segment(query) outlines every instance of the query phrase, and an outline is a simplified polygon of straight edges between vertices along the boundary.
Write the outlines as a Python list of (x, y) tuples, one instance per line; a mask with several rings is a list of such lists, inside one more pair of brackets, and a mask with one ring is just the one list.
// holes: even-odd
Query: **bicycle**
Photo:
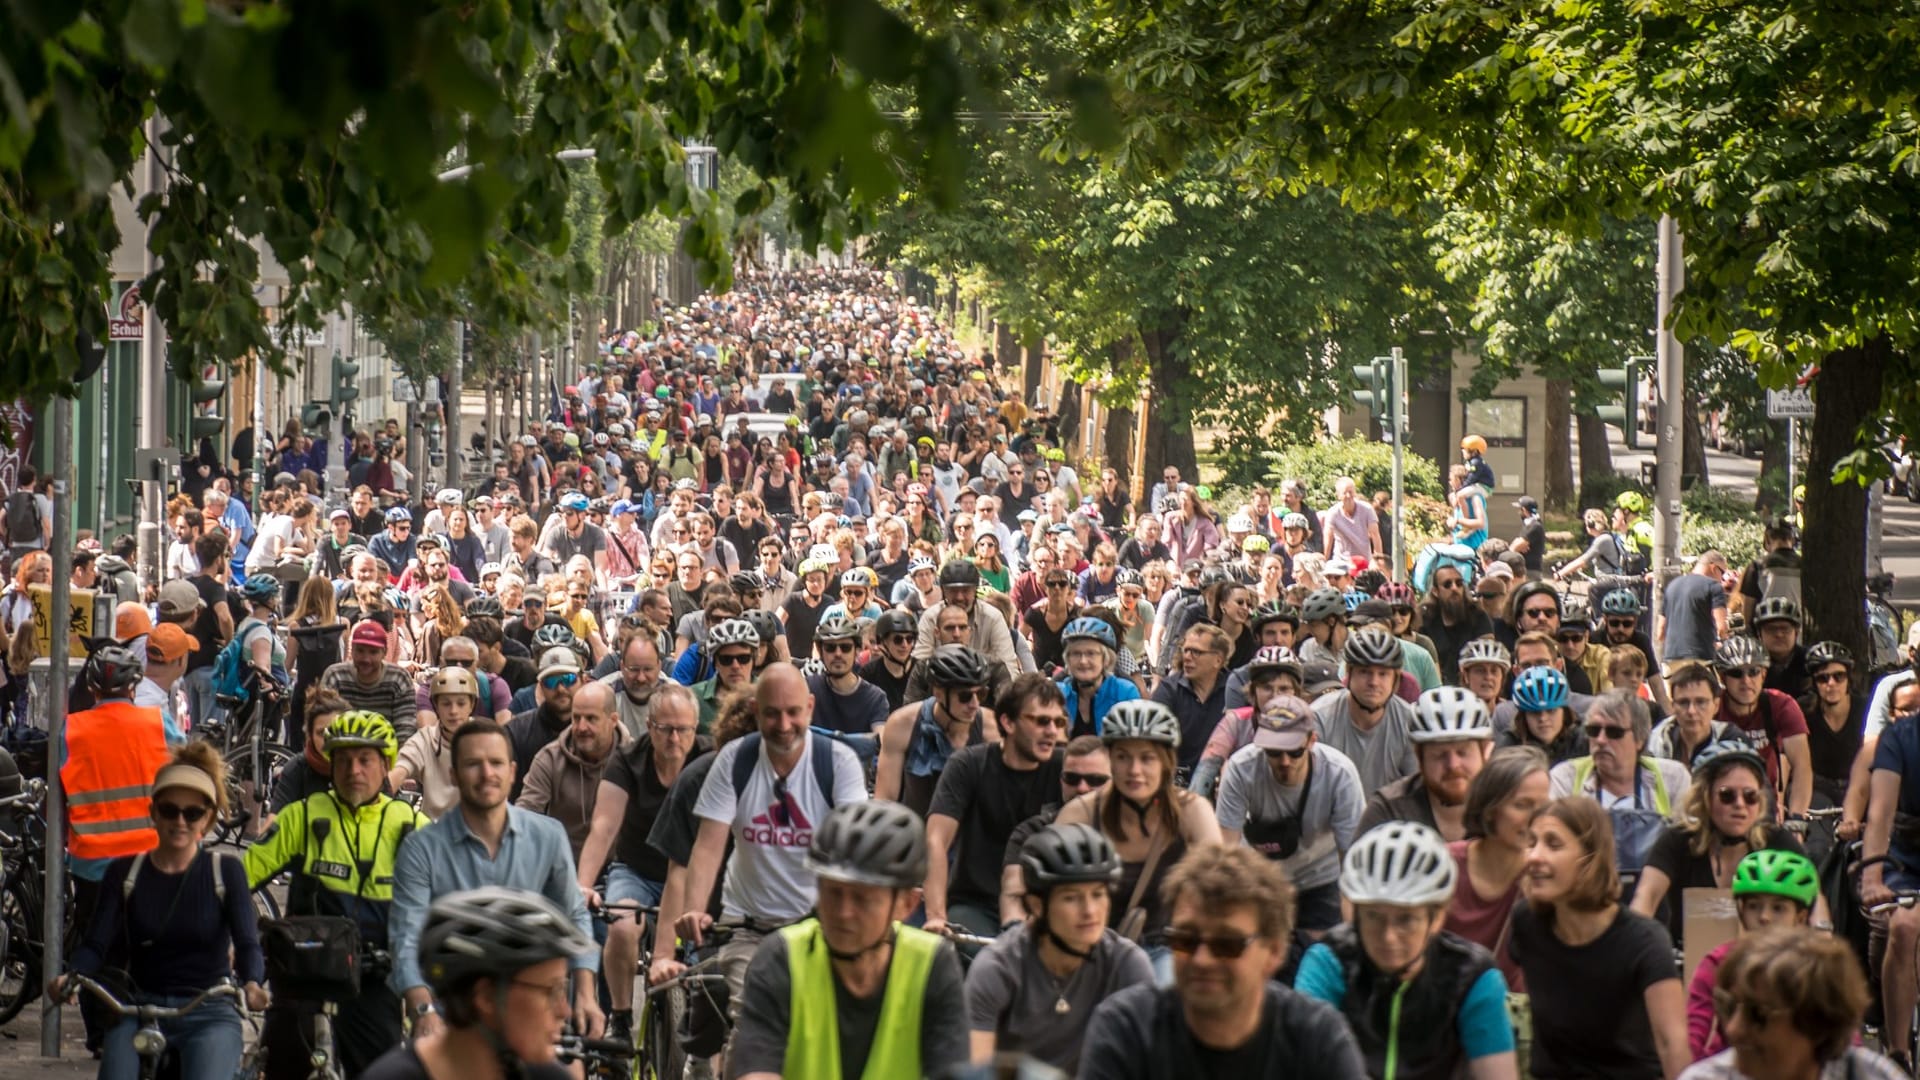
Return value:
[(161, 1075), (163, 1063), (172, 1066), (174, 1076), (178, 1071), (178, 1063), (164, 1061), (169, 1043), (160, 1026), (162, 1021), (181, 1018), (193, 1012), (208, 1001), (223, 998), (240, 998), (240, 988), (230, 982), (224, 982), (200, 993), (183, 1006), (171, 1007), (123, 1002), (109, 989), (90, 977), (73, 972), (68, 978), (75, 987), (87, 990), (118, 1016), (135, 1018), (138, 1026), (132, 1041), (133, 1048), (140, 1059), (140, 1080), (152, 1080)]
[(618, 1040), (588, 1038), (574, 1034), (564, 1034), (555, 1044), (557, 1058), (563, 1064), (581, 1063), (585, 1066), (587, 1075), (593, 1077), (626, 1077), (630, 1069), (637, 1070), (634, 1047)]
[(227, 765), (230, 814), (215, 823), (211, 836), (212, 841), (239, 844), (250, 837), (251, 826), (259, 820), (282, 773), (298, 761), (300, 754), (277, 740), (287, 703), (287, 688), (284, 683), (249, 666), (248, 681), (249, 695), (245, 698), (216, 694), (216, 702), (228, 711), (226, 718), (199, 725), (195, 733), (218, 746)]
[[(716, 956), (693, 966), (680, 976), (644, 990), (635, 1009), (630, 1051), (631, 1075), (638, 1080), (681, 1080), (688, 1054), (682, 1044), (681, 1024), (687, 1016), (685, 991), (691, 975), (694, 982), (724, 978), (710, 967), (717, 963), (718, 946), (730, 935), (732, 927), (717, 925), (709, 931), (710, 945)], [(617, 901), (602, 905), (602, 915), (611, 922), (623, 918), (659, 918), (659, 908), (628, 901)], [(636, 975), (643, 980), (651, 965), (651, 941), (643, 926)], [(715, 1007), (723, 1017), (726, 1009)]]
[(0, 1026), (10, 1022), (38, 992), (42, 983), (41, 936), (45, 874), (44, 781), (28, 780), (20, 793), (0, 799)]

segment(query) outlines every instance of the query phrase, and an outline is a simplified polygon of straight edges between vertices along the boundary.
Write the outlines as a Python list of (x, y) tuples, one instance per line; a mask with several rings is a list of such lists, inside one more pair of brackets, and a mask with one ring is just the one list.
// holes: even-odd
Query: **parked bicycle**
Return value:
[(41, 780), (28, 780), (20, 792), (0, 799), (0, 1026), (12, 1020), (37, 993), (41, 983), (43, 895), (45, 876), (45, 823), (42, 815), (46, 788)]

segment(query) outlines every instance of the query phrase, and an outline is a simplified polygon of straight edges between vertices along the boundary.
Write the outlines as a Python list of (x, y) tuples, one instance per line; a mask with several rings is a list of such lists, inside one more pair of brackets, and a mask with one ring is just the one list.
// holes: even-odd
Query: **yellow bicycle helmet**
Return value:
[(328, 727), (324, 748), (329, 757), (340, 748), (372, 748), (379, 751), (390, 770), (397, 756), (397, 741), (395, 731), (388, 719), (378, 712), (357, 709), (337, 716)]

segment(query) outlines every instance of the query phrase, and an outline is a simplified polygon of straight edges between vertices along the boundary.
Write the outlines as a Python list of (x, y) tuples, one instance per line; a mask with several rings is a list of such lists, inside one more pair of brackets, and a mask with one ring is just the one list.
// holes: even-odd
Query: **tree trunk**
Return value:
[(1544, 503), (1551, 507), (1565, 507), (1574, 500), (1571, 453), (1572, 405), (1572, 387), (1566, 380), (1550, 380), (1546, 381), (1546, 401), (1544, 461)]
[(1583, 412), (1576, 420), (1580, 452), (1580, 482), (1583, 489), (1592, 481), (1615, 475), (1616, 468), (1612, 461), (1606, 423), (1597, 417)]
[(1879, 413), (1885, 372), (1891, 361), (1892, 345), (1884, 335), (1859, 346), (1836, 351), (1824, 357), (1810, 387), (1817, 406), (1808, 441), (1808, 477), (1802, 540), (1805, 563), (1802, 597), (1809, 625), (1805, 640), (1836, 640), (1859, 658), (1872, 655), (1864, 610), (1867, 491), (1858, 483), (1834, 483), (1830, 478), (1834, 466), (1854, 450), (1860, 425)]
[[(1120, 490), (1132, 492), (1135, 430), (1138, 419), (1135, 410), (1129, 407), (1117, 407), (1109, 409), (1102, 434), (1102, 455), (1106, 466), (1114, 469), (1120, 475)], [(1125, 372), (1133, 364), (1134, 342), (1129, 338), (1123, 338), (1110, 344), (1111, 369), (1116, 372)], [(1133, 495), (1137, 509), (1147, 490), (1144, 486), (1139, 493)], [(1088, 478), (1083, 477), (1083, 488), (1088, 487)]]
[(1704, 435), (1699, 419), (1698, 401), (1692, 391), (1683, 389), (1682, 446), (1682, 474), (1696, 476), (1698, 484), (1706, 485), (1709, 481)]
[(995, 325), (995, 351), (998, 367), (1002, 370), (1010, 369), (1019, 359), (1019, 347), (1012, 327), (1005, 320), (996, 320)]
[[(1775, 424), (1769, 424), (1766, 430), (1766, 440), (1762, 447), (1760, 474), (1763, 479), (1771, 473), (1783, 476), (1787, 465), (1787, 443)], [(1780, 506), (1774, 491), (1764, 484), (1757, 484), (1754, 510), (1764, 518), (1769, 520), (1784, 513), (1789, 508)]]
[(1031, 408), (1035, 393), (1039, 389), (1042, 379), (1045, 357), (1045, 339), (1037, 335), (1025, 342), (1025, 357), (1023, 375), (1023, 399)]
[(1189, 364), (1176, 347), (1185, 319), (1184, 314), (1174, 313), (1167, 320), (1171, 325), (1142, 331), (1140, 336), (1147, 355), (1151, 373), (1150, 383), (1154, 390), (1154, 406), (1147, 415), (1144, 471), (1146, 476), (1157, 476), (1169, 465), (1178, 469), (1182, 477), (1190, 481), (1197, 478), (1197, 461), (1191, 424), (1192, 404), (1188, 399), (1194, 381)]

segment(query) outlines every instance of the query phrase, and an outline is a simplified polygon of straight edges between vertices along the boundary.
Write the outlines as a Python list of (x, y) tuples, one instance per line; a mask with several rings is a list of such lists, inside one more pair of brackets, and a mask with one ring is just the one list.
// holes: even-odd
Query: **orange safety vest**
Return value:
[(69, 811), (68, 852), (78, 858), (95, 859), (142, 853), (157, 847), (157, 835), (151, 823), (149, 808), (153, 781), (159, 769), (170, 761), (160, 709), (111, 700), (66, 718), (66, 763), (59, 769)]

